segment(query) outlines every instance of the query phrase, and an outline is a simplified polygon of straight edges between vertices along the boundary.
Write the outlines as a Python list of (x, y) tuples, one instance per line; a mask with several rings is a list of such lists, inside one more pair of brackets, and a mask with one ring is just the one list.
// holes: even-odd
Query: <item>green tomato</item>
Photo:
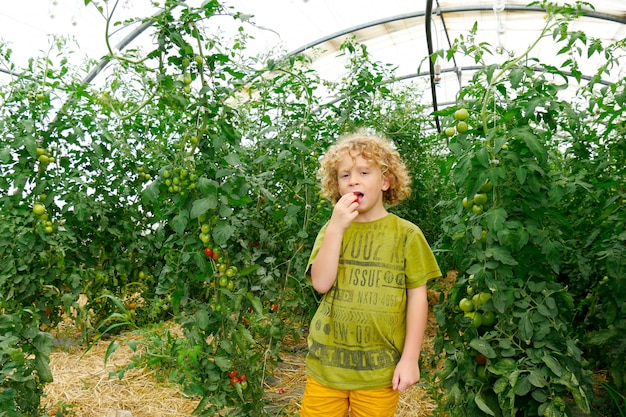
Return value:
[(461, 121), (457, 124), (456, 129), (459, 133), (463, 133), (467, 132), (468, 128), (469, 128), (466, 122)]
[(473, 205), (472, 208), (472, 212), (478, 215), (482, 214), (483, 213), (483, 209), (482, 205)]
[(482, 324), (489, 327), (494, 325), (496, 321), (496, 317), (494, 312), (489, 310), (483, 313), (482, 318)]
[[(200, 233), (199, 237), (201, 241), (205, 244), (207, 244), (209, 243), (211, 239), (209, 234), (205, 233)], [(174, 190), (175, 192), (178, 190)]]
[(476, 308), (480, 307), (483, 304), (481, 299), (480, 297), (480, 293), (472, 295), (472, 300), (471, 300)]
[(449, 127), (447, 127), (444, 132), (447, 137), (449, 137), (453, 136), (456, 132), (455, 128), (451, 126)]
[(472, 198), (470, 201), (467, 197), (464, 197), (462, 201), (462, 204), (464, 208), (468, 209), (472, 207), (474, 203)]
[(481, 185), (480, 190), (483, 194), (484, 193), (491, 191), (493, 187), (493, 184), (488, 178), (483, 185)]
[(220, 287), (226, 287), (228, 284), (228, 278), (225, 276), (221, 276), (219, 279), (218, 283)]
[(472, 325), (477, 328), (481, 326), (482, 322), (482, 315), (478, 312), (466, 312), (463, 317), (469, 317), (472, 321)]
[(35, 203), (33, 207), (33, 212), (35, 215), (40, 216), (44, 214), (46, 210), (45, 206), (43, 204), (39, 203)]
[(235, 284), (233, 280), (228, 280), (227, 283), (226, 287), (229, 291), (230, 290), (234, 289)]
[(454, 118), (458, 121), (461, 121), (466, 119), (469, 117), (469, 113), (467, 109), (462, 108), (457, 110), (456, 110), (454, 114)]
[(486, 193), (478, 193), (473, 197), (474, 204), (478, 205), (482, 205), (488, 202), (488, 197)]
[(486, 304), (492, 297), (492, 295), (490, 293), (486, 292), (480, 292), (482, 293), (478, 294), (481, 305)]
[(459, 308), (466, 313), (474, 310), (474, 304), (471, 300), (467, 298), (464, 298), (460, 300), (459, 304)]

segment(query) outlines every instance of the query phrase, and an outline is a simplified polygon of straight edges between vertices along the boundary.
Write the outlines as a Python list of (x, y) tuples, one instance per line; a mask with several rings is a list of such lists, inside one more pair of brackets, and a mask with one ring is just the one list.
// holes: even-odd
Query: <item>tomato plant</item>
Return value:
[[(575, 237), (583, 230), (571, 226), (581, 221), (570, 211), (581, 194), (591, 196), (592, 190), (580, 185), (580, 163), (566, 156), (572, 151), (564, 147), (563, 138), (574, 131), (579, 124), (597, 125), (596, 115), (559, 97), (562, 85), (524, 65), (523, 61), (533, 50), (532, 44), (528, 51), (478, 72), (472, 84), (461, 90), (458, 100), (468, 112), (467, 123), (477, 127), (449, 141), (455, 168), (450, 172), (464, 200), (455, 199), (449, 201), (450, 213), (444, 220), (445, 243), (461, 273), (444, 303), (435, 307), (437, 320), (442, 329), (435, 342), (435, 350), (443, 355), (443, 367), (437, 374), (445, 393), (440, 410), (452, 416), (535, 415), (566, 416), (572, 400), (580, 410), (590, 412), (593, 400), (591, 374), (585, 355), (584, 338), (576, 335), (574, 316), (585, 312), (580, 307), (585, 294), (572, 292), (576, 286), (562, 271), (571, 271), (575, 262), (568, 254), (580, 249)], [(566, 65), (574, 67), (572, 43), (581, 34), (567, 29), (576, 12), (576, 7), (549, 8), (545, 34), (555, 33), (555, 41), (565, 43)], [(605, 143), (609, 153), (617, 132), (608, 132), (601, 138), (589, 130), (589, 140)], [(472, 55), (483, 46), (456, 43), (456, 52)], [(440, 111), (441, 116), (457, 119), (457, 106)], [(615, 214), (616, 206), (600, 207), (589, 210)], [(611, 201), (620, 201), (623, 190), (613, 188)], [(544, 73), (562, 76), (562, 71), (548, 66)], [(608, 306), (624, 296), (610, 297)], [(587, 235), (596, 235), (592, 228), (585, 228)], [(618, 85), (605, 90), (620, 91)], [(623, 314), (623, 310), (617, 309), (615, 317)], [(595, 97), (599, 93), (581, 92)]]

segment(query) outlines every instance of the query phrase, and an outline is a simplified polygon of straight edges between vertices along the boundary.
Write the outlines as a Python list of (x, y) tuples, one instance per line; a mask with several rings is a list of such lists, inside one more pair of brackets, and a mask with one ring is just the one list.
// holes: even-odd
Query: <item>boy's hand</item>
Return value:
[(420, 370), (418, 365), (416, 361), (404, 361), (400, 360), (397, 365), (394, 372), (392, 380), (392, 388), (401, 392), (405, 391), (411, 386), (418, 382), (420, 378)]
[(347, 229), (355, 218), (360, 214), (357, 210), (359, 204), (357, 201), (357, 196), (353, 192), (349, 192), (341, 197), (336, 203), (331, 217), (330, 222), (343, 230)]

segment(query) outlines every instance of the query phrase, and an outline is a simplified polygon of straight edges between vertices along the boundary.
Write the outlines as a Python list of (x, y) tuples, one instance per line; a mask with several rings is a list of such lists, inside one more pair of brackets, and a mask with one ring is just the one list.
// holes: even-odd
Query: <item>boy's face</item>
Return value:
[(340, 160), (338, 166), (338, 184), (339, 192), (342, 196), (349, 193), (352, 193), (357, 196), (358, 209), (359, 213), (363, 214), (372, 210), (384, 209), (383, 198), (383, 192), (387, 190), (390, 186), (389, 181), (383, 174), (380, 166), (373, 161), (365, 159), (360, 155), (351, 154), (347, 152)]

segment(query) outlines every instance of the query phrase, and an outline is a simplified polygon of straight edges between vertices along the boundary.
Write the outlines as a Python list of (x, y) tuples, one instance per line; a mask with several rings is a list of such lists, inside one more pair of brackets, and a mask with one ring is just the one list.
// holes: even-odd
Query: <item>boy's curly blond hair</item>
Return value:
[(323, 197), (332, 199), (334, 204), (341, 198), (338, 185), (338, 163), (347, 151), (354, 157), (360, 156), (377, 164), (385, 177), (389, 180), (390, 186), (383, 194), (383, 201), (390, 205), (395, 205), (410, 195), (411, 178), (404, 162), (390, 140), (384, 137), (367, 133), (362, 131), (340, 137), (336, 143), (329, 148), (321, 160), (321, 165), (318, 171), (318, 176), (321, 181), (321, 192)]

